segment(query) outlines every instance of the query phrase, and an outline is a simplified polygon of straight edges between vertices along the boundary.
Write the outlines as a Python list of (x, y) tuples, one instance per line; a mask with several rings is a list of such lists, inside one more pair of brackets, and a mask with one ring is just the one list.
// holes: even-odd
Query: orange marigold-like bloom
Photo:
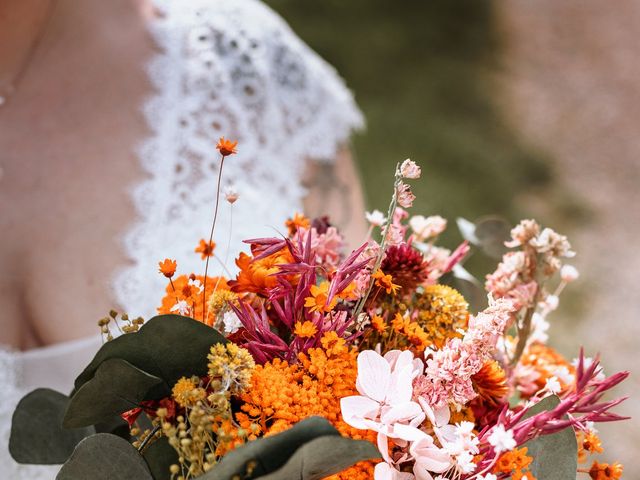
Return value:
[(372, 327), (375, 331), (379, 333), (383, 333), (387, 330), (387, 326), (386, 323), (382, 317), (378, 315), (374, 315), (371, 319), (371, 323)]
[(601, 463), (594, 461), (593, 465), (588, 472), (592, 480), (617, 480), (621, 478), (623, 471), (623, 467), (621, 463), (616, 462), (610, 465), (606, 463)]
[(385, 290), (387, 294), (397, 295), (396, 294), (400, 287), (399, 285), (393, 283), (393, 279), (391, 275), (385, 275), (382, 270), (377, 270), (372, 276), (376, 281), (376, 285), (381, 288)]
[(581, 464), (586, 461), (588, 454), (601, 453), (603, 452), (601, 441), (595, 432), (591, 431), (585, 432), (579, 430), (576, 434), (578, 445), (578, 460)]
[(536, 480), (528, 470), (533, 458), (527, 455), (528, 450), (526, 446), (522, 448), (516, 448), (501, 455), (494, 466), (492, 471), (496, 474), (501, 473), (511, 474), (511, 479), (522, 479), (526, 474), (527, 480)]
[[(194, 319), (201, 321), (203, 316), (202, 293), (193, 284), (190, 280), (196, 280), (203, 284), (204, 276), (194, 276), (181, 275), (173, 279), (173, 284), (175, 291), (169, 283), (165, 290), (165, 296), (162, 298), (161, 305), (157, 310), (159, 314), (173, 314), (171, 310), (178, 301), (184, 300), (191, 306), (193, 311), (191, 313)], [(221, 277), (208, 277), (207, 282), (205, 295), (207, 304), (213, 291), (229, 290), (229, 286), (225, 278)], [(205, 324), (212, 325), (215, 320), (215, 314), (208, 310)]]
[(509, 389), (507, 385), (506, 374), (498, 362), (494, 360), (491, 360), (486, 362), (478, 372), (471, 377), (474, 389), (478, 394), (477, 400), (490, 406), (496, 406), (507, 394)]
[(177, 266), (177, 262), (168, 258), (163, 261), (159, 263), (159, 272), (163, 274), (166, 278), (172, 278), (176, 271)]
[[(257, 260), (243, 252), (236, 260), (236, 264), (239, 270), (236, 280), (230, 282), (231, 288), (235, 293), (260, 293), (264, 294), (268, 290), (277, 286), (278, 282), (275, 274), (280, 271), (279, 265), (293, 263), (294, 259), (287, 247), (267, 257)], [(295, 277), (286, 277), (288, 281), (294, 282)]]
[(311, 295), (305, 299), (305, 307), (309, 308), (311, 312), (319, 312), (328, 313), (333, 310), (337, 302), (337, 298), (334, 297), (328, 304), (328, 294), (330, 285), (328, 281), (324, 281), (318, 286), (313, 284), (310, 288)]
[[(330, 421), (343, 436), (375, 442), (376, 432), (355, 429), (344, 422), (341, 415), (340, 398), (356, 394), (355, 381), (357, 376), (356, 349), (351, 348), (334, 332), (327, 332), (321, 340), (322, 347), (309, 349), (306, 353), (299, 354), (299, 363), (292, 365), (278, 358), (255, 368), (250, 385), (240, 397), (243, 403), (240, 408), (241, 412), (236, 414), (236, 420), (245, 431), (252, 432), (248, 439), (254, 439), (260, 436), (274, 434), (289, 428), (299, 421), (310, 416), (319, 415)], [(368, 480), (373, 478), (373, 462), (362, 462), (339, 474), (328, 478), (334, 480)]]
[(200, 253), (203, 260), (209, 257), (213, 256), (216, 245), (215, 241), (208, 242), (203, 239), (201, 239), (198, 246), (194, 249), (196, 253)]
[(221, 136), (216, 146), (216, 148), (223, 156), (227, 156), (238, 153), (236, 147), (238, 143), (237, 141), (232, 141), (225, 138)]
[(299, 337), (306, 338), (310, 338), (316, 335), (318, 331), (317, 327), (313, 322), (309, 321), (303, 322), (296, 322), (294, 328), (293, 333)]
[(293, 217), (288, 219), (285, 223), (290, 235), (294, 235), (298, 230), (298, 229), (303, 228), (307, 230), (311, 227), (311, 222), (309, 218), (304, 215), (300, 213), (296, 213)]

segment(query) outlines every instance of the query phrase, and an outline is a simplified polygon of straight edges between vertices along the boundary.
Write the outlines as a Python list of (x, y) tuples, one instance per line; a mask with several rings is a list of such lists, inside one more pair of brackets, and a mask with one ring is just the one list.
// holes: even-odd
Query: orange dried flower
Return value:
[(225, 138), (221, 136), (215, 148), (220, 152), (222, 156), (227, 156), (238, 153), (236, 147), (238, 143), (237, 141), (232, 141)]
[(197, 253), (200, 253), (203, 260), (209, 257), (213, 256), (216, 245), (215, 241), (208, 242), (203, 239), (201, 239), (198, 246), (193, 250)]
[[(236, 260), (236, 264), (239, 270), (236, 280), (230, 282), (232, 290), (237, 293), (264, 293), (278, 284), (277, 278), (274, 274), (280, 271), (279, 265), (293, 263), (294, 260), (288, 248), (283, 249), (267, 257), (257, 260), (243, 252)], [(288, 281), (295, 283), (295, 278), (291, 277), (287, 277)]]
[(163, 274), (167, 278), (172, 278), (176, 271), (177, 267), (177, 262), (168, 258), (163, 261), (159, 263), (159, 272)]
[(319, 285), (312, 285), (310, 288), (311, 295), (305, 299), (305, 307), (309, 308), (311, 312), (319, 312), (328, 313), (333, 310), (337, 302), (337, 298), (334, 297), (328, 304), (328, 294), (330, 285), (328, 281), (324, 281)]
[[(254, 439), (259, 436), (270, 435), (286, 430), (302, 419), (315, 415), (322, 416), (331, 422), (342, 435), (357, 439), (363, 439), (375, 442), (376, 432), (355, 429), (344, 422), (341, 415), (340, 398), (357, 394), (355, 383), (357, 375), (356, 349), (350, 347), (334, 332), (327, 332), (321, 340), (322, 347), (309, 349), (306, 353), (299, 354), (299, 363), (292, 365), (278, 358), (255, 368), (250, 385), (240, 397), (243, 403), (240, 408), (241, 412), (236, 414), (236, 418), (241, 428), (252, 433), (248, 439)], [(368, 480), (373, 478), (373, 462), (362, 462), (339, 474), (328, 478), (334, 480)]]
[(299, 337), (306, 338), (310, 338), (316, 335), (318, 331), (317, 327), (310, 321), (306, 321), (304, 322), (296, 322), (294, 328), (293, 333)]
[(621, 463), (616, 462), (610, 465), (606, 463), (601, 463), (594, 461), (593, 465), (588, 472), (592, 480), (617, 480), (621, 478), (623, 471), (623, 467)]
[(371, 319), (371, 323), (372, 327), (375, 331), (379, 333), (383, 333), (387, 330), (387, 326), (386, 323), (382, 317), (378, 315), (374, 315)]
[[(205, 276), (193, 276), (181, 275), (173, 279), (173, 284), (175, 292), (172, 286), (168, 284), (165, 291), (165, 295), (162, 299), (161, 305), (157, 310), (159, 314), (172, 314), (176, 312), (170, 310), (180, 301), (185, 301), (192, 309), (190, 315), (201, 322), (203, 315), (202, 294), (197, 287), (192, 284), (194, 280), (203, 283)], [(205, 295), (207, 303), (214, 291), (229, 290), (229, 285), (224, 277), (208, 277), (207, 282)], [(215, 312), (208, 310), (205, 324), (212, 325), (215, 320)]]
[(511, 474), (511, 479), (516, 480), (521, 480), (526, 474), (527, 480), (536, 480), (528, 470), (533, 458), (527, 455), (528, 450), (526, 446), (521, 448), (516, 448), (501, 455), (494, 466), (492, 472), (495, 474), (502, 473)]
[(601, 441), (595, 432), (591, 431), (586, 432), (578, 431), (576, 435), (578, 443), (578, 461), (582, 463), (586, 461), (588, 454), (601, 453), (604, 451), (602, 447)]
[[(570, 373), (575, 375), (575, 368), (559, 353), (551, 347), (542, 343), (534, 342), (527, 348), (520, 361), (523, 366), (533, 368), (540, 376), (535, 380), (536, 390), (540, 390), (545, 386), (547, 379), (553, 376), (557, 376), (556, 373), (559, 368), (565, 368)], [(563, 394), (574, 386), (573, 385), (565, 383), (562, 378), (558, 378), (561, 384)], [(526, 392), (521, 392), (526, 399), (527, 396)]]
[(400, 287), (399, 285), (393, 283), (393, 279), (391, 275), (385, 275), (382, 270), (377, 270), (372, 276), (376, 281), (376, 285), (381, 288), (385, 290), (387, 294), (397, 295), (396, 294)]
[(490, 406), (496, 406), (508, 394), (508, 389), (506, 375), (498, 362), (494, 360), (491, 360), (486, 362), (478, 372), (471, 377), (474, 389), (478, 394), (477, 400)]
[(311, 227), (311, 222), (309, 218), (304, 215), (300, 213), (296, 213), (293, 217), (286, 220), (285, 225), (288, 229), (290, 235), (294, 235), (298, 230), (299, 228), (303, 228), (307, 230)]

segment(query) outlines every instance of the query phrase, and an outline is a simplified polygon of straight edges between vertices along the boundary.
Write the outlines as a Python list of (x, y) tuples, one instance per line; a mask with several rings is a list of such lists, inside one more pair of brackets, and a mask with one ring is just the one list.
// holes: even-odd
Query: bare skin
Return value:
[[(24, 349), (85, 337), (97, 333), (96, 320), (116, 305), (108, 287), (114, 270), (128, 262), (118, 240), (136, 218), (126, 189), (143, 178), (133, 148), (149, 133), (138, 107), (152, 91), (143, 68), (156, 49), (145, 27), (145, 19), (150, 13), (142, 0), (84, 0), (56, 0), (43, 33), (14, 92), (0, 109), (0, 233), (0, 343)], [(349, 211), (361, 212), (363, 208), (361, 193), (357, 188), (345, 196), (331, 191), (324, 196), (312, 173), (307, 177), (310, 194), (305, 204), (311, 213), (324, 211), (328, 197), (336, 207), (343, 201), (350, 203)], [(355, 185), (357, 178), (348, 150), (343, 150), (333, 171), (343, 184)], [(0, 83), (10, 77), (19, 61), (12, 58), (6, 64), (0, 61)], [(13, 0), (0, 0), (0, 33), (10, 18), (3, 14)], [(27, 47), (23, 37), (17, 35), (15, 49)], [(39, 15), (35, 13), (29, 25), (36, 25)]]

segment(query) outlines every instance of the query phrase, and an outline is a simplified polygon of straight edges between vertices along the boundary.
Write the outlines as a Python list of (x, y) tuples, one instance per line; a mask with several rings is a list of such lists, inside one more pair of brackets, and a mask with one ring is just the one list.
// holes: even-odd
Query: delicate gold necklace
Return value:
[(0, 107), (7, 103), (8, 99), (15, 94), (22, 78), (26, 72), (43, 37), (45, 31), (50, 19), (53, 8), (53, 0), (47, 5), (43, 20), (28, 43), (27, 50), (22, 61), (20, 61), (13, 75), (9, 75), (9, 80), (4, 84), (0, 84)]

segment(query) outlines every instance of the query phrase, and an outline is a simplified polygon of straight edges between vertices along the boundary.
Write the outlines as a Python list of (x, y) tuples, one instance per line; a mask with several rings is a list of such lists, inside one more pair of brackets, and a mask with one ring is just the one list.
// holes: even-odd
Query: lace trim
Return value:
[[(157, 92), (143, 107), (152, 135), (139, 149), (140, 161), (149, 178), (133, 188), (132, 195), (139, 219), (124, 238), (124, 247), (133, 263), (116, 274), (114, 286), (116, 297), (121, 307), (130, 314), (152, 316), (165, 285), (162, 276), (156, 275), (157, 261), (167, 256), (177, 259), (180, 272), (200, 271), (204, 268), (193, 251), (198, 239), (206, 237), (213, 206), (219, 161), (213, 147), (220, 136), (239, 139), (239, 154), (229, 158), (224, 166), (226, 183), (233, 182), (241, 198), (232, 208), (226, 204), (220, 213), (216, 236), (219, 258), (235, 259), (243, 239), (273, 233), (293, 211), (300, 208), (305, 193), (300, 181), (305, 159), (332, 160), (340, 144), (347, 140), (352, 130), (363, 126), (363, 119), (346, 87), (335, 71), (306, 46), (274, 12), (256, 0), (154, 0), (160, 16), (149, 27), (161, 51), (148, 65), (149, 76)], [(223, 274), (223, 269), (214, 265), (213, 274)]]

